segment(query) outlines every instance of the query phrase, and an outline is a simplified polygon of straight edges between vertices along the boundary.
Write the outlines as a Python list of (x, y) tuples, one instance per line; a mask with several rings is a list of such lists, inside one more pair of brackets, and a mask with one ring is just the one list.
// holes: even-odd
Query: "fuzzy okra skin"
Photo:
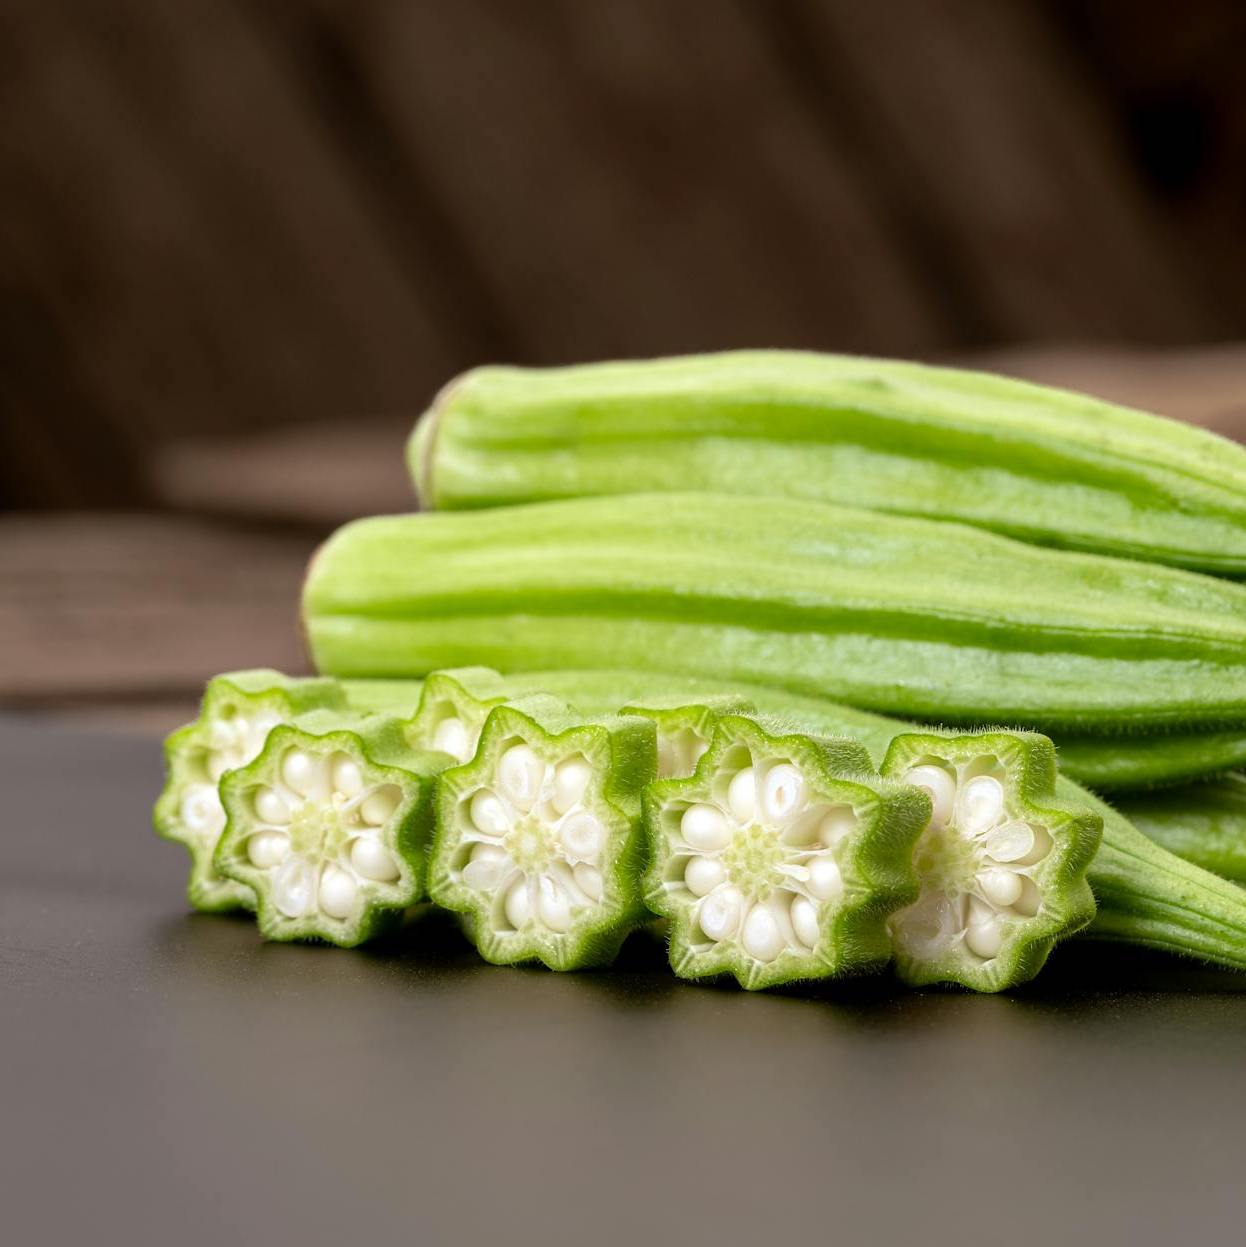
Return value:
[(1246, 449), (1204, 430), (1078, 394), (983, 373), (888, 360), (782, 351), (743, 352), (543, 369), (484, 367), (468, 372), (444, 388), (418, 424), (408, 448), (409, 466), (426, 507), (473, 508), (562, 497), (689, 489), (803, 498), (973, 524), (1036, 543), (1143, 559), (1232, 576), (1246, 575)]
[(554, 970), (585, 969), (609, 964), (627, 934), (650, 917), (640, 893), (642, 842), (639, 823), (641, 792), (656, 776), (656, 731), (653, 721), (635, 715), (588, 719), (553, 698), (537, 696), (495, 706), (488, 714), (473, 761), (446, 771), (437, 784), (435, 841), (430, 856), (429, 893), (436, 904), (464, 915), (466, 928), (483, 958), (498, 965), (537, 961)]
[(1246, 884), (1246, 775), (1232, 774), (1217, 779), (1120, 799), (1117, 804), (1120, 811), (1153, 841), (1180, 857), (1238, 884)]
[(777, 686), (887, 713), (967, 725), (1003, 722), (1049, 731), (1113, 734), (1200, 730), (1246, 724), (1246, 586), (1158, 566), (1043, 549), (962, 525), (912, 519), (791, 500), (675, 493), (575, 500), (467, 513), (387, 517), (357, 521), (338, 531), (315, 555), (303, 593), (304, 620), (318, 669), (343, 677), (415, 676), (471, 660), (501, 669), (626, 666)]
[(930, 816), (931, 802), (919, 788), (885, 781), (871, 768), (867, 752), (857, 742), (772, 731), (748, 716), (721, 715), (692, 776), (658, 781), (646, 791), (644, 804), (650, 863), (645, 882), (649, 907), (670, 919), (669, 958), (676, 975), (692, 979), (729, 974), (748, 989), (876, 971), (891, 958), (887, 918), (918, 897), (918, 881), (912, 866), (913, 846)]
[(343, 947), (353, 947), (385, 931), (425, 895), (427, 842), (431, 831), (433, 779), (453, 760), (448, 754), (413, 750), (407, 742), (404, 721), (395, 717), (336, 711), (314, 711), (273, 728), (261, 753), (250, 764), (223, 777), (219, 793), (228, 818), (214, 853), (217, 871), (254, 893), (260, 930), (270, 940), (320, 939)]
[(345, 704), (345, 692), (336, 680), (321, 678), (292, 678), (270, 669), (251, 669), (218, 675), (208, 683), (197, 719), (168, 736), (164, 746), (166, 781), (154, 809), (153, 823), (159, 836), (183, 844), (192, 856), (187, 891), (191, 904), (204, 913), (254, 907), (254, 895), (246, 885), (220, 874), (212, 859), (227, 818), (218, 793), (219, 780), (231, 770), (246, 765), (260, 753), (272, 728), (314, 708), (342, 708)]

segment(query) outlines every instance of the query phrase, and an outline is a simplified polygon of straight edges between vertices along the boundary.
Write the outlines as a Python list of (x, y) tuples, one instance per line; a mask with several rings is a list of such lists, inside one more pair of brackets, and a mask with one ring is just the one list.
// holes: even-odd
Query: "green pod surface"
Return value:
[(877, 970), (891, 958), (887, 918), (919, 896), (912, 849), (930, 814), (930, 801), (917, 787), (885, 781), (873, 770), (860, 743), (769, 730), (749, 717), (726, 715), (720, 717), (692, 777), (657, 781), (645, 793), (645, 819), (650, 851), (645, 895), (652, 910), (670, 919), (669, 961), (677, 975), (693, 979), (728, 974), (750, 989)]
[(483, 662), (502, 670), (623, 666), (772, 685), (892, 714), (960, 724), (1002, 723), (1081, 734), (1203, 730), (1246, 723), (1246, 587), (1170, 568), (1039, 548), (962, 525), (910, 519), (801, 501), (674, 493), (575, 500), (470, 513), (375, 518), (347, 525), (322, 546), (311, 566), (303, 597), (306, 630), (318, 669), (340, 677), (415, 676), (465, 662)]
[(1212, 780), (1117, 800), (1118, 809), (1152, 840), (1174, 854), (1238, 884), (1246, 884), (1246, 776), (1235, 774)]
[(464, 915), (466, 928), (483, 958), (498, 965), (537, 961), (555, 970), (576, 970), (609, 964), (626, 935), (650, 916), (642, 900), (640, 882), (643, 846), (639, 823), (641, 791), (656, 775), (656, 731), (653, 721), (638, 716), (584, 717), (553, 698), (537, 696), (495, 706), (488, 713), (473, 760), (444, 772), (437, 785), (435, 835), (428, 888), (435, 904)]
[(344, 692), (338, 682), (321, 678), (291, 678), (271, 669), (252, 669), (218, 675), (207, 684), (197, 720), (169, 735), (164, 746), (166, 780), (154, 808), (153, 822), (159, 836), (184, 845), (192, 858), (186, 891), (191, 904), (203, 912), (217, 912), (254, 907), (254, 895), (246, 885), (220, 874), (212, 860), (227, 818), (219, 797), (218, 784), (223, 775), (252, 761), (260, 752), (272, 728), (312, 709), (345, 706)]
[(1246, 575), (1246, 449), (1207, 431), (1074, 393), (982, 373), (885, 360), (781, 351), (745, 352), (545, 369), (481, 367), (448, 384), (416, 427), (407, 457), (425, 506), (467, 508), (576, 496), (691, 489), (804, 498), (880, 511), (962, 521), (1035, 543), (1143, 559), (1232, 576)]
[[(1230, 968), (1246, 969), (1246, 895), (1234, 884), (1195, 863), (1186, 861), (1142, 833), (1125, 815), (1063, 774), (1056, 774), (1055, 797), (1066, 808), (1088, 809), (1103, 820), (1102, 841), (1086, 873), (1099, 909), (1084, 934), (1095, 938), (1121, 940), (1198, 958)], [(517, 693), (529, 680), (590, 711), (602, 712), (621, 703), (642, 704), (660, 699), (696, 701), (723, 695), (727, 691), (715, 681), (632, 670), (599, 670), (585, 672), (551, 671), (512, 674), (505, 679)], [(876, 767), (883, 764), (897, 736), (906, 733), (930, 735), (912, 724), (821, 700), (752, 685), (731, 690), (755, 703), (758, 709), (785, 722), (793, 732), (853, 738), (865, 745)]]
[(320, 709), (272, 728), (260, 754), (248, 765), (223, 776), (219, 793), (227, 818), (215, 852), (215, 869), (254, 894), (260, 931), (270, 941), (320, 940), (353, 948), (385, 931), (425, 895), (434, 778), (453, 761), (447, 754), (415, 751), (407, 743), (402, 719)]
[[(1132, 736), (1059, 736), (1057, 742), (1061, 773), (1100, 793), (1132, 793), (1230, 771), (1246, 764), (1246, 731)], [(556, 669), (547, 671), (513, 672), (501, 679), (510, 697), (544, 691), (573, 702), (587, 711), (605, 714), (618, 705), (619, 697), (642, 699), (664, 693), (668, 706), (708, 700), (726, 713), (735, 697), (766, 714), (796, 721), (817, 717), (823, 700), (737, 680), (728, 692), (712, 679), (605, 669), (598, 671)], [(368, 709), (407, 702), (410, 681), (350, 681), (343, 681), (348, 699)], [(889, 727), (890, 720), (835, 704), (834, 711), (840, 723), (850, 717), (866, 731)], [(665, 736), (659, 723), (660, 763)]]

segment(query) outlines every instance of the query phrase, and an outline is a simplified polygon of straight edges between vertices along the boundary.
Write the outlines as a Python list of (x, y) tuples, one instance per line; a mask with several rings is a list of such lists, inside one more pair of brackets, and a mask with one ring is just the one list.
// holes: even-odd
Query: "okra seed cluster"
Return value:
[(401, 871), (396, 857), (385, 842), (384, 830), (402, 801), (402, 791), (395, 783), (369, 783), (359, 763), (343, 751), (323, 756), (292, 748), (283, 755), (269, 784), (258, 789), (253, 797), (254, 823), (246, 844), (250, 864), (269, 873), (272, 903), (287, 918), (303, 918), (318, 913), (330, 919), (348, 921), (360, 914), (369, 890), (398, 881)]
[(200, 763), (205, 778), (190, 783), (183, 793), (179, 811), (182, 823), (191, 834), (214, 842), (225, 827), (226, 817), (219, 795), (218, 782), (226, 772), (246, 765), (260, 753), (270, 731), (281, 722), (280, 716), (271, 711), (262, 711), (251, 717), (236, 710), (223, 713), (207, 723)]
[(934, 810), (916, 849), (914, 861), (922, 886), (918, 901), (892, 918), (893, 934), (915, 955), (957, 946), (978, 965), (999, 955), (1011, 923), (1038, 915), (1043, 899), (1034, 871), (1054, 847), (1049, 829), (1020, 815), (1006, 784), (1006, 772), (995, 758), (977, 758), (960, 766), (945, 759), (931, 759), (911, 768), (903, 778), (929, 792)]
[(801, 769), (789, 761), (748, 759), (746, 765), (734, 765), (715, 777), (705, 800), (685, 806), (672, 837), (667, 887), (694, 899), (693, 941), (703, 949), (728, 943), (759, 963), (771, 963), (788, 950), (808, 955), (819, 943), (825, 909), (842, 895), (844, 885), (836, 849), (857, 823), (851, 806), (816, 800)]
[(603, 858), (608, 831), (592, 809), (593, 768), (579, 752), (552, 762), (542, 759), (528, 744), (517, 740), (501, 751), (490, 782), (467, 795), (460, 805), (460, 847), (452, 874), (469, 888), (488, 897), (489, 924), (500, 934), (534, 929), (555, 934), (568, 932), (582, 913), (598, 904), (603, 896)]

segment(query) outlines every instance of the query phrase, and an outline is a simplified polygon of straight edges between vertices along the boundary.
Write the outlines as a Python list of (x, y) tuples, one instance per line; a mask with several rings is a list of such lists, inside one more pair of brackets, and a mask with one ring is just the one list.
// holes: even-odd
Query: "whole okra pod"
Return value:
[(674, 493), (574, 500), (470, 513), (387, 517), (358, 521), (338, 531), (314, 558), (304, 592), (304, 620), (319, 670), (339, 676), (414, 676), (467, 661), (503, 669), (624, 666), (779, 686), (887, 713), (968, 725), (1005, 722), (1052, 732), (1120, 734), (1246, 726), (1246, 586), (1154, 565), (1043, 549), (969, 527), (858, 511), (803, 501)]
[(1131, 557), (1233, 576), (1246, 575), (1246, 449), (1209, 432), (1086, 396), (988, 374), (898, 361), (783, 351), (744, 352), (544, 369), (479, 367), (446, 386), (418, 425), (409, 448), (409, 465), (425, 505), (441, 508), (481, 507), (562, 497), (689, 489), (804, 498), (882, 511), (962, 521), (1035, 543)]
[(1120, 799), (1117, 808), (1152, 840), (1178, 856), (1238, 884), (1246, 884), (1246, 775), (1232, 774), (1220, 778)]

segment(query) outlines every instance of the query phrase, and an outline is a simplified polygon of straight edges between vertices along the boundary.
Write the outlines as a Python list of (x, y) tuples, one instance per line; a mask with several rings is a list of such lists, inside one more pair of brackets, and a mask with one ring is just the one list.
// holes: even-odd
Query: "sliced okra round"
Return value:
[(1057, 941), (1089, 924), (1096, 912), (1086, 873), (1101, 838), (1102, 820), (1091, 808), (1056, 799), (1055, 749), (1047, 738), (1031, 733), (1000, 732), (948, 737), (932, 734), (904, 734), (893, 739), (882, 772), (927, 791), (933, 809), (913, 855), (921, 890), (915, 902), (889, 919), (898, 973), (914, 986), (948, 981), (983, 991), (998, 991), (1033, 978)]
[(473, 761), (443, 773), (437, 786), (434, 846), (430, 858), (429, 892), (434, 903), (465, 915), (467, 930), (484, 959), (501, 965), (537, 960), (552, 969), (569, 970), (608, 964), (629, 931), (649, 917), (640, 896), (640, 792), (656, 773), (656, 736), (653, 722), (635, 716), (594, 720), (572, 715), (563, 705), (541, 697), (499, 706), (490, 711)]
[(371, 716), (345, 726), (341, 715), (307, 716), (272, 731), (261, 754), (246, 767), (228, 774), (220, 785), (227, 821), (216, 851), (216, 868), (254, 893), (260, 930), (271, 940), (319, 939), (350, 948), (380, 933), (425, 895), (426, 857), (434, 776), (450, 760), (443, 754), (416, 754), (404, 745), (401, 720)]
[(474, 758), (483, 726), (490, 710), (508, 699), (504, 678), (491, 668), (475, 667), (445, 670), (433, 673), (425, 680), (418, 705), (407, 730), (408, 741), (417, 748), (438, 751), (449, 755), (460, 765)]
[(271, 670), (257, 669), (217, 676), (208, 683), (197, 720), (170, 735), (165, 743), (166, 780), (154, 810), (154, 826), (159, 836), (186, 846), (192, 860), (186, 892), (193, 907), (208, 912), (254, 907), (254, 896), (244, 884), (221, 875), (213, 861), (216, 846), (227, 820), (217, 786), (226, 773), (246, 765), (260, 753), (272, 729), (313, 708), (341, 706), (344, 700), (340, 685), (330, 678), (294, 679)]
[(653, 720), (657, 733), (657, 773), (659, 779), (689, 777), (708, 748), (716, 725), (724, 714), (747, 714), (756, 709), (748, 700), (732, 695), (724, 694), (705, 697), (693, 705), (683, 700), (677, 704), (634, 704), (623, 707), (620, 713), (640, 716)]
[(866, 750), (855, 742), (773, 732), (747, 717), (724, 716), (692, 777), (657, 782), (645, 796), (645, 821), (651, 860), (645, 886), (649, 906), (670, 919), (670, 963), (678, 975), (691, 979), (731, 973), (744, 988), (761, 988), (804, 979), (821, 979), (880, 968), (890, 957), (886, 918), (918, 895), (911, 860), (912, 848), (929, 815), (930, 803), (921, 791), (883, 779), (873, 771)]

